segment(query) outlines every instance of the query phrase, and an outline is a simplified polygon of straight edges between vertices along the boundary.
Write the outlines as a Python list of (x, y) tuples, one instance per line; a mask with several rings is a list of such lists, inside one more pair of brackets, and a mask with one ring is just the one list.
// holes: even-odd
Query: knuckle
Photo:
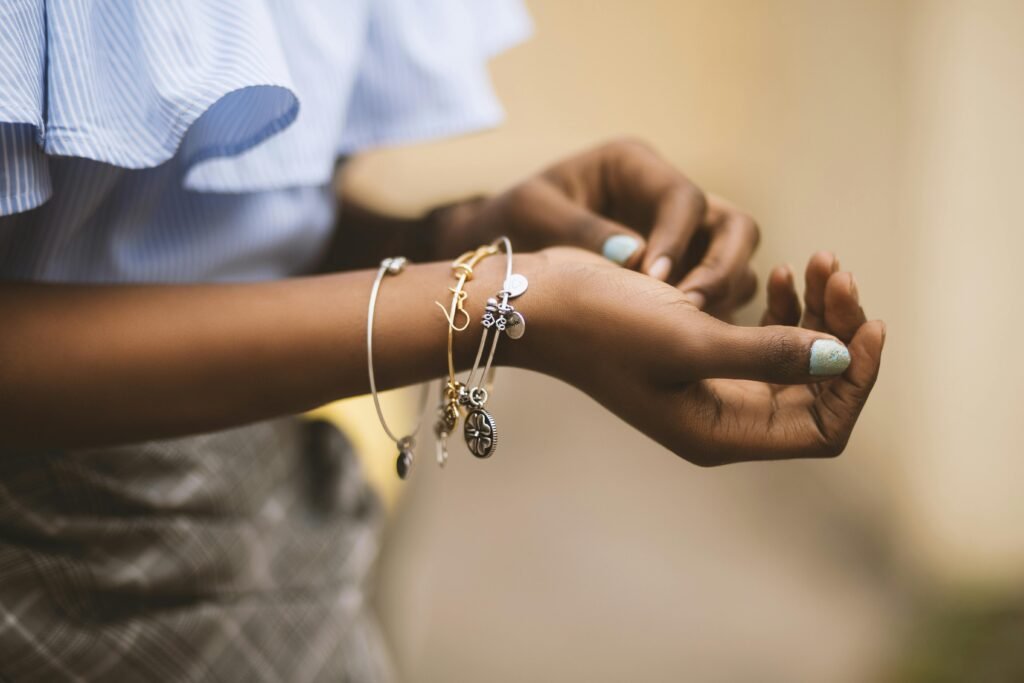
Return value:
[(698, 444), (691, 443), (672, 449), (676, 454), (692, 464), (702, 468), (709, 468), (718, 467), (731, 462), (730, 454), (722, 447), (710, 440), (703, 440)]
[(604, 146), (606, 149), (614, 151), (635, 151), (652, 152), (653, 148), (647, 141), (639, 137), (630, 135), (624, 135), (609, 140)]
[(758, 279), (753, 270), (748, 268), (743, 277), (740, 285), (737, 290), (737, 304), (746, 304), (755, 296), (758, 286)]
[(686, 201), (690, 203), (694, 208), (695, 213), (701, 216), (706, 216), (708, 209), (708, 200), (706, 194), (696, 185), (687, 179), (685, 179), (684, 184), (681, 189), (685, 194)]
[(824, 439), (822, 445), (822, 458), (833, 459), (839, 457), (845, 450), (848, 443), (849, 434), (828, 434)]
[(536, 178), (531, 178), (521, 182), (507, 191), (506, 197), (516, 205), (522, 205), (529, 204), (532, 200), (536, 198), (541, 190), (541, 181)]
[(716, 300), (726, 297), (730, 294), (731, 285), (726, 273), (722, 272), (721, 263), (714, 259), (707, 259), (698, 266), (699, 275), (695, 278), (696, 284), (693, 288), (702, 292), (708, 299)]
[(746, 239), (750, 243), (756, 246), (759, 244), (761, 237), (761, 228), (752, 216), (743, 212), (736, 213), (734, 225)]
[(789, 378), (802, 375), (805, 371), (802, 346), (790, 335), (780, 331), (771, 335), (766, 338), (763, 348), (764, 359), (766, 366), (772, 369), (772, 373), (778, 381), (784, 381)]
[(594, 215), (587, 212), (583, 212), (566, 226), (566, 235), (570, 243), (578, 245), (588, 243), (602, 236), (599, 229), (600, 220)]

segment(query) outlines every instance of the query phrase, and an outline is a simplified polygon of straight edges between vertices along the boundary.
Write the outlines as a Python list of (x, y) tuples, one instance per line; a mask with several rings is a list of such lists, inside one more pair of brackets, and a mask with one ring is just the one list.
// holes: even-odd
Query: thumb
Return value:
[(850, 353), (846, 345), (831, 335), (803, 328), (784, 326), (744, 327), (729, 325), (708, 316), (705, 318), (708, 328), (702, 336), (707, 345), (697, 378), (726, 378), (755, 380), (780, 384), (801, 384), (823, 380), (842, 374), (850, 364)]
[(575, 246), (600, 254), (614, 263), (631, 268), (639, 267), (646, 243), (640, 234), (619, 223), (606, 218), (573, 201), (555, 187), (546, 184), (534, 191), (531, 200), (538, 215), (543, 216), (542, 223), (538, 228), (546, 233), (543, 240), (547, 245)]

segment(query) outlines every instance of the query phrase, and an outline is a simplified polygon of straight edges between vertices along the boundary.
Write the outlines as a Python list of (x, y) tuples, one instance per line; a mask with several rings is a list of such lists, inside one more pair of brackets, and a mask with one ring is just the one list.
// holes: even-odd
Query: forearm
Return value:
[[(127, 442), (214, 430), (308, 409), (334, 399), (366, 392), (366, 311), (374, 270), (253, 284), (101, 286), (10, 284), (0, 286), (0, 312), (6, 329), (0, 343), (0, 439), (6, 447), (72, 447)], [(447, 263), (408, 266), (406, 272), (383, 283), (378, 301), (374, 341), (376, 376), (379, 388), (399, 386), (439, 376), (445, 371), (446, 323), (434, 300), (446, 301), (452, 280)], [(481, 264), (468, 288), (467, 308), (476, 323), (486, 299), (500, 288), (504, 258), (494, 256)], [(478, 324), (457, 336), (456, 357), (459, 366), (470, 363), (479, 337)], [(522, 256), (516, 259), (519, 272), (534, 271), (539, 257)]]

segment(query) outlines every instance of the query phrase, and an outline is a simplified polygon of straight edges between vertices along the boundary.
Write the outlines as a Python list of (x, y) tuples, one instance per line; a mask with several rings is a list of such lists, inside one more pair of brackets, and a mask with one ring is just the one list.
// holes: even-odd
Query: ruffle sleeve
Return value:
[(155, 167), (180, 153), (186, 168), (215, 157), (238, 154), (288, 126), (297, 116), (299, 105), (270, 13), (261, 2), (188, 2), (184, 0), (140, 0), (128, 3), (71, 0), (5, 0), (0, 5), (0, 115), (0, 215), (28, 210), (47, 200), (51, 192), (47, 157), (74, 156), (130, 169)]
[(339, 153), (346, 154), (379, 145), (388, 145), (442, 137), (493, 127), (502, 121), (504, 113), (493, 91), (487, 68), (489, 58), (528, 38), (532, 30), (530, 18), (519, 0), (445, 0), (433, 2), (409, 2), (405, 0), (376, 0), (372, 4), (366, 44), (339, 146)]
[(50, 168), (58, 157), (78, 157), (127, 169), (153, 168), (175, 158), (183, 189), (202, 192), (241, 193), (329, 183), (338, 157), (373, 146), (451, 135), (498, 124), (503, 114), (490, 85), (485, 63), (492, 55), (529, 35), (530, 23), (518, 0), (203, 0), (1, 0), (0, 17), (0, 216), (22, 212), (43, 204), (52, 194)]

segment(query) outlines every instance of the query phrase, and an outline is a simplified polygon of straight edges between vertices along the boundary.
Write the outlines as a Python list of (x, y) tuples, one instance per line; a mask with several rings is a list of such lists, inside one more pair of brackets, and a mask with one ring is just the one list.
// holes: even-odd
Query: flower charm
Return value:
[(496, 424), (493, 417), (485, 410), (481, 408), (476, 408), (469, 412), (464, 425), (464, 435), (467, 447), (473, 455), (479, 458), (486, 458), (491, 456), (496, 448), (497, 442)]

